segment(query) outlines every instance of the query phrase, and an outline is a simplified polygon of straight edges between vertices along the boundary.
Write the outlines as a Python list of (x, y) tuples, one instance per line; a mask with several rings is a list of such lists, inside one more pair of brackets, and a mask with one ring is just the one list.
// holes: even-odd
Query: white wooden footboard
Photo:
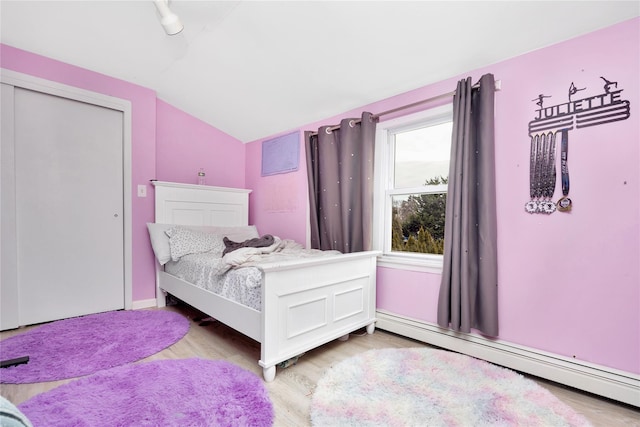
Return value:
[(196, 286), (161, 270), (157, 272), (159, 293), (166, 292), (191, 305), (206, 314), (261, 343), (261, 358), (258, 363), (263, 367), (263, 374), (266, 381), (272, 381), (275, 377), (277, 364), (287, 360), (363, 327), (367, 327), (367, 333), (374, 333), (376, 288), (376, 258), (379, 253), (373, 251), (290, 261), (261, 267), (263, 274), (262, 301), (263, 310), (260, 312)]
[(270, 382), (275, 376), (275, 366), (279, 363), (366, 326), (369, 333), (373, 333), (375, 320), (376, 257), (380, 253), (371, 251), (275, 264), (262, 268), (263, 274), (262, 346), (260, 364), (263, 368), (265, 380)]

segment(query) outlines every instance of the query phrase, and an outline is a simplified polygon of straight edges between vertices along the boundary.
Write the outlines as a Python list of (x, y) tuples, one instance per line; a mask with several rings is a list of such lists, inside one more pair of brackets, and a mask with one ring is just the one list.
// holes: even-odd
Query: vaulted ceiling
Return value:
[(351, 109), (445, 79), (635, 17), (640, 15), (640, 3), (636, 1), (216, 1), (173, 0), (168, 4), (185, 26), (179, 35), (167, 36), (161, 26), (153, 1), (19, 1), (1, 0), (0, 5), (0, 39), (2, 43), (134, 83), (154, 90), (159, 98), (245, 142), (265, 137), (345, 112)]

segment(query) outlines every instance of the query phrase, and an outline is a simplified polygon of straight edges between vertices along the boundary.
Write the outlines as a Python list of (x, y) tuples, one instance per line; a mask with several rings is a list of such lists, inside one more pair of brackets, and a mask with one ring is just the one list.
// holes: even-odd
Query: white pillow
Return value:
[[(171, 250), (169, 242), (169, 237), (166, 233), (166, 231), (177, 226), (173, 224), (147, 223), (151, 244), (155, 255), (161, 266), (171, 260)], [(247, 226), (234, 226), (228, 227), (206, 226), (180, 226), (187, 229), (217, 234), (221, 239), (225, 236), (234, 241), (242, 241), (254, 238), (259, 237), (258, 231), (254, 224)]]
[(147, 223), (151, 244), (155, 255), (161, 266), (171, 260), (171, 256), (169, 242), (169, 238), (166, 234), (165, 231), (175, 226), (176, 225), (170, 224)]
[(222, 237), (216, 234), (193, 230), (177, 226), (170, 229), (165, 232), (169, 238), (169, 242), (171, 257), (172, 261), (178, 261), (182, 256), (197, 253), (210, 252), (221, 254), (225, 246), (223, 242)]

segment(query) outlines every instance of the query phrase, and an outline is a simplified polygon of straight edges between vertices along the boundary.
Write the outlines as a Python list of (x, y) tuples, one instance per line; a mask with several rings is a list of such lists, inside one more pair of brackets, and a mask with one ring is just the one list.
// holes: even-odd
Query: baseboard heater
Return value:
[(640, 407), (640, 376), (611, 368), (574, 360), (570, 358), (498, 340), (490, 340), (477, 335), (456, 332), (441, 328), (437, 325), (411, 319), (378, 310), (376, 328), (388, 331), (432, 345), (488, 361), (495, 364), (562, 384), (638, 407)]

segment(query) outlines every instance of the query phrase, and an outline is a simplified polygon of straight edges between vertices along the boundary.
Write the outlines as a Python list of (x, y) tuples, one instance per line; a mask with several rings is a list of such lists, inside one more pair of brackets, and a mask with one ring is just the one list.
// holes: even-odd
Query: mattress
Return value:
[(178, 262), (170, 261), (165, 266), (165, 272), (226, 298), (261, 312), (261, 295), (262, 273), (257, 267), (230, 268), (228, 263), (223, 262), (222, 258), (212, 256), (210, 253), (200, 253), (182, 256)]

